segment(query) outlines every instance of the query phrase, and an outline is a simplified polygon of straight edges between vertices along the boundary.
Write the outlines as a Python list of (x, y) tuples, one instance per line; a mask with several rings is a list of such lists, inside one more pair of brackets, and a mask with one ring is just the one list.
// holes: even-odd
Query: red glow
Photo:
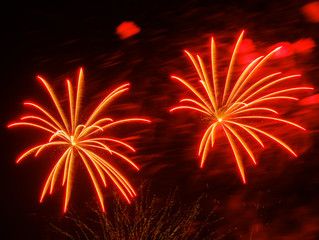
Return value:
[(303, 6), (301, 9), (303, 13), (308, 20), (309, 21), (315, 23), (319, 22), (319, 1), (316, 1), (309, 3)]
[(252, 40), (250, 39), (243, 39), (240, 46), (238, 51), (241, 53), (246, 53), (253, 52), (255, 49), (256, 48)]
[(301, 105), (310, 105), (319, 104), (319, 94), (315, 94), (315, 95), (310, 96), (303, 99), (298, 103)]
[(119, 25), (116, 29), (116, 33), (118, 34), (121, 39), (125, 39), (130, 37), (140, 32), (140, 29), (134, 22), (130, 21), (125, 21)]
[(134, 152), (136, 151), (132, 146), (120, 140), (109, 137), (104, 137), (107, 133), (106, 129), (116, 125), (135, 121), (150, 122), (149, 120), (140, 118), (131, 118), (114, 121), (109, 118), (98, 118), (102, 111), (109, 102), (122, 93), (128, 90), (129, 83), (124, 84), (117, 88), (108, 95), (103, 100), (83, 124), (78, 123), (83, 119), (80, 112), (84, 78), (83, 75), (82, 67), (79, 72), (77, 90), (74, 95), (71, 81), (67, 80), (69, 103), (69, 117), (66, 117), (64, 111), (53, 90), (43, 77), (38, 76), (38, 78), (45, 87), (49, 94), (57, 110), (59, 119), (57, 119), (44, 108), (34, 103), (27, 102), (23, 104), (34, 108), (40, 115), (30, 115), (22, 117), (21, 121), (8, 125), (9, 128), (15, 126), (28, 126), (40, 129), (50, 134), (47, 142), (36, 146), (26, 151), (18, 158), (17, 163), (31, 154), (35, 153), (35, 158), (43, 150), (53, 146), (57, 149), (63, 149), (59, 158), (48, 176), (41, 195), (40, 201), (41, 203), (48, 190), (51, 195), (60, 171), (63, 172), (62, 186), (66, 184), (65, 191), (64, 212), (66, 212), (72, 189), (72, 180), (74, 173), (74, 166), (78, 164), (82, 161), (91, 179), (99, 199), (102, 210), (105, 211), (103, 200), (103, 196), (99, 181), (102, 181), (104, 187), (106, 187), (106, 176), (108, 176), (117, 187), (129, 204), (130, 198), (137, 195), (127, 179), (101, 155), (101, 150), (105, 152), (125, 161), (138, 170), (139, 169), (129, 158), (109, 147), (107, 143), (113, 142), (123, 146)]
[(310, 53), (315, 46), (316, 46), (315, 41), (311, 38), (304, 38), (299, 40), (294, 43), (293, 44), (293, 48), (295, 53)]
[(293, 48), (293, 46), (288, 42), (282, 42), (277, 44), (276, 44), (271, 47), (271, 49), (278, 47), (281, 47), (281, 49), (277, 51), (276, 52), (273, 56), (275, 58), (282, 58), (292, 55), (294, 53)]

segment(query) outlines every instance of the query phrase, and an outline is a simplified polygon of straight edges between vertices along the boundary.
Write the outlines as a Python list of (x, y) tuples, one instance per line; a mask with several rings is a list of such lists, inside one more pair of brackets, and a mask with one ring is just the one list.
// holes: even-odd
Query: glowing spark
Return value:
[(106, 129), (116, 125), (135, 121), (150, 122), (149, 120), (141, 118), (135, 118), (123, 119), (115, 121), (109, 118), (104, 118), (98, 119), (98, 116), (109, 102), (122, 93), (129, 89), (129, 83), (124, 84), (117, 88), (104, 99), (87, 119), (86, 124), (79, 124), (82, 118), (80, 111), (80, 107), (84, 80), (82, 67), (79, 72), (77, 90), (74, 95), (71, 81), (67, 80), (67, 84), (69, 101), (69, 120), (68, 118), (49, 84), (42, 77), (38, 76), (38, 78), (45, 86), (56, 108), (59, 118), (57, 119), (45, 109), (37, 104), (28, 102), (23, 105), (34, 107), (40, 114), (38, 117), (33, 115), (22, 117), (21, 121), (8, 125), (9, 128), (15, 126), (28, 126), (37, 128), (45, 131), (51, 134), (49, 138), (48, 142), (38, 145), (28, 150), (21, 155), (16, 162), (18, 163), (34, 152), (36, 157), (41, 151), (50, 147), (54, 147), (58, 149), (64, 149), (50, 173), (44, 186), (40, 199), (41, 203), (48, 190), (51, 195), (54, 188), (59, 172), (63, 173), (62, 185), (65, 186), (65, 191), (64, 212), (66, 212), (71, 193), (75, 165), (82, 161), (90, 176), (97, 194), (102, 210), (104, 211), (103, 195), (100, 187), (99, 178), (106, 188), (106, 180), (105, 176), (108, 176), (117, 187), (128, 202), (130, 203), (130, 197), (136, 196), (134, 189), (118, 170), (109, 163), (101, 154), (105, 151), (124, 160), (138, 170), (139, 169), (129, 158), (110, 148), (106, 143), (111, 142), (117, 143), (135, 152), (134, 148), (125, 142), (109, 137), (99, 137), (99, 135), (104, 134)]
[[(290, 152), (292, 155), (297, 156), (295, 152), (285, 143), (276, 137), (258, 128), (254, 127), (249, 124), (249, 120), (254, 119), (258, 119), (267, 120), (284, 123), (302, 130), (307, 130), (299, 125), (289, 121), (264, 114), (273, 114), (278, 115), (277, 111), (271, 108), (259, 106), (273, 100), (298, 100), (297, 98), (280, 94), (306, 90), (312, 90), (312, 87), (305, 87), (285, 88), (270, 92), (271, 88), (279, 83), (295, 78), (300, 77), (300, 75), (294, 75), (276, 78), (282, 72), (277, 72), (266, 76), (256, 81), (252, 81), (253, 77), (258, 71), (281, 47), (275, 49), (265, 56), (258, 57), (247, 66), (236, 81), (232, 84), (232, 71), (240, 43), (243, 37), (244, 31), (242, 31), (234, 49), (229, 66), (224, 86), (223, 88), (217, 80), (216, 75), (216, 56), (215, 43), (213, 37), (211, 40), (211, 66), (212, 84), (207, 74), (202, 59), (197, 54), (197, 59), (189, 52), (185, 51), (195, 68), (197, 72), (203, 91), (206, 95), (203, 95), (194, 87), (181, 78), (176, 76), (170, 76), (182, 83), (195, 95), (195, 99), (186, 98), (179, 101), (188, 104), (177, 106), (171, 109), (170, 112), (177, 110), (184, 109), (194, 110), (209, 116), (210, 124), (203, 136), (200, 143), (198, 155), (201, 156), (200, 166), (202, 168), (208, 153), (209, 144), (213, 148), (216, 139), (217, 129), (221, 129), (226, 137), (234, 154), (243, 182), (246, 182), (243, 165), (238, 145), (243, 147), (255, 165), (256, 161), (253, 152), (244, 138), (239, 134), (243, 131), (250, 137), (263, 147), (263, 143), (258, 135), (266, 136)], [(245, 121), (246, 125), (240, 121)], [(258, 107), (253, 106), (258, 104)]]
[(69, 137), (71, 138), (71, 143), (74, 147), (76, 144), (74, 141), (74, 136)]

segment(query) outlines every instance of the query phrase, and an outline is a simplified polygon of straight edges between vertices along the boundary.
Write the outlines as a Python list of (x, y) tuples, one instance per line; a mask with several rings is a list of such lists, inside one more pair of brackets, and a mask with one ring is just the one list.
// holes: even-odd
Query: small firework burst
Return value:
[[(222, 239), (232, 231), (231, 229), (225, 231), (219, 227), (222, 220), (217, 211), (218, 205), (217, 201), (210, 202), (210, 206), (214, 205), (211, 210), (203, 210), (202, 206), (207, 200), (203, 195), (199, 196), (192, 204), (181, 204), (177, 197), (179, 191), (177, 189), (164, 197), (159, 197), (150, 193), (148, 185), (148, 189), (140, 188), (138, 192), (138, 197), (132, 201), (132, 205), (130, 209), (120, 200), (117, 194), (112, 198), (114, 199), (111, 210), (106, 213), (101, 211), (95, 207), (88, 205), (85, 219), (79, 216), (81, 215), (71, 209), (64, 217), (63, 224), (59, 223), (62, 228), (54, 224), (50, 224), (60, 237), (63, 235), (71, 239), (102, 239), (106, 240), (119, 239), (149, 239), (156, 240), (165, 239), (178, 240), (182, 239), (189, 240), (213, 240)], [(71, 227), (67, 228), (68, 224)]]
[(7, 127), (22, 126), (34, 127), (44, 131), (49, 134), (48, 141), (42, 144), (33, 147), (25, 152), (18, 158), (17, 163), (33, 153), (37, 156), (45, 149), (53, 148), (58, 149), (63, 149), (48, 177), (45, 184), (41, 196), (40, 201), (41, 203), (48, 190), (51, 195), (60, 172), (63, 172), (62, 183), (65, 189), (64, 213), (67, 209), (68, 203), (70, 198), (72, 186), (72, 176), (74, 173), (74, 167), (81, 162), (83, 163), (90, 176), (99, 199), (102, 210), (104, 211), (103, 195), (100, 187), (99, 178), (106, 188), (106, 176), (108, 176), (117, 187), (128, 202), (130, 203), (130, 198), (137, 195), (128, 181), (105, 157), (105, 153), (120, 158), (138, 170), (140, 169), (127, 157), (110, 147), (108, 143), (114, 143), (122, 146), (135, 152), (134, 148), (128, 144), (120, 140), (107, 136), (106, 131), (108, 129), (121, 124), (137, 121), (144, 122), (150, 122), (149, 120), (141, 118), (130, 118), (114, 121), (110, 118), (99, 118), (99, 116), (105, 108), (113, 99), (129, 89), (129, 83), (121, 85), (104, 98), (102, 102), (98, 105), (84, 123), (80, 123), (80, 118), (84, 119), (80, 112), (80, 104), (82, 95), (84, 78), (82, 68), (80, 68), (76, 93), (74, 94), (71, 82), (67, 79), (67, 84), (69, 103), (69, 117), (67, 117), (54, 92), (46, 80), (39, 76), (38, 77), (48, 92), (56, 108), (59, 118), (55, 118), (50, 111), (36, 103), (30, 102), (24, 102), (25, 106), (31, 107), (37, 111), (39, 115), (30, 115), (22, 117), (19, 122), (12, 123)]
[(272, 121), (290, 125), (298, 129), (305, 130), (305, 128), (293, 122), (277, 117), (278, 113), (273, 107), (275, 101), (298, 100), (296, 97), (291, 96), (292, 93), (313, 89), (312, 87), (302, 86), (287, 88), (281, 87), (283, 82), (300, 77), (300, 75), (296, 75), (282, 76), (280, 71), (273, 73), (256, 80), (256, 75), (261, 73), (263, 65), (282, 48), (280, 47), (275, 49), (265, 56), (261, 56), (252, 61), (244, 70), (235, 82), (232, 81), (232, 72), (234, 67), (234, 63), (244, 32), (243, 30), (235, 46), (229, 66), (224, 86), (221, 86), (217, 79), (216, 69), (215, 42), (213, 37), (211, 40), (211, 68), (212, 82), (210, 79), (203, 62), (199, 55), (195, 57), (187, 51), (185, 51), (195, 68), (197, 72), (202, 89), (204, 93), (192, 86), (188, 82), (181, 78), (176, 76), (171, 77), (181, 82), (196, 96), (195, 99), (187, 98), (180, 100), (183, 105), (177, 106), (171, 109), (170, 112), (182, 109), (190, 109), (201, 113), (209, 118), (210, 124), (206, 130), (201, 140), (198, 153), (199, 157), (201, 155), (200, 167), (203, 167), (205, 160), (207, 156), (209, 147), (213, 148), (217, 132), (221, 130), (228, 141), (233, 152), (244, 183), (246, 182), (243, 165), (239, 148), (239, 144), (243, 147), (255, 165), (257, 163), (253, 152), (247, 140), (249, 138), (257, 142), (260, 146), (264, 147), (261, 136), (269, 138), (280, 145), (291, 153), (292, 155), (297, 156), (295, 152), (284, 142), (280, 139), (266, 131), (254, 126), (254, 120)]

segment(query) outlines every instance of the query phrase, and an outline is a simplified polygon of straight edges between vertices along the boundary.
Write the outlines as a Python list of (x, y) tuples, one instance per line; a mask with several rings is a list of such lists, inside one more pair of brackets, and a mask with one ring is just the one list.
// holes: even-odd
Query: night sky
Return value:
[[(75, 83), (79, 68), (84, 67), (85, 89), (82, 112), (87, 113), (108, 93), (122, 83), (131, 82), (130, 91), (113, 102), (105, 114), (114, 118), (143, 117), (151, 119), (153, 123), (118, 129), (113, 134), (120, 138), (133, 138), (129, 141), (138, 151), (130, 156), (142, 169), (138, 172), (129, 167), (124, 171), (136, 189), (144, 181), (151, 181), (153, 193), (163, 196), (179, 185), (181, 198), (186, 203), (192, 202), (203, 192), (207, 193), (209, 199), (219, 202), (219, 213), (223, 218), (220, 228), (225, 232), (232, 229), (227, 239), (249, 239), (253, 231), (253, 239), (319, 239), (319, 121), (319, 101), (308, 97), (318, 94), (319, 84), (319, 23), (309, 19), (301, 8), (311, 1), (240, 1), (182, 1), (150, 1), (146, 3), (128, 0), (124, 1), (107, 1), (103, 3), (28, 5), (11, 6), (2, 9), (2, 52), (1, 137), (2, 155), (1, 159), (2, 207), (2, 215), (5, 239), (62, 239), (52, 229), (48, 223), (59, 225), (63, 218), (64, 188), (60, 187), (40, 204), (39, 199), (43, 185), (57, 153), (45, 153), (37, 158), (29, 157), (19, 164), (15, 164), (16, 159), (22, 152), (47, 138), (41, 131), (20, 127), (7, 129), (8, 124), (31, 110), (23, 106), (23, 101), (32, 100), (53, 109), (53, 105), (36, 76), (40, 75), (46, 78), (61, 99), (66, 99), (65, 79), (68, 78)], [(208, 64), (209, 58), (210, 36), (215, 37), (222, 74), (230, 58), (234, 44), (243, 29), (252, 49), (250, 53), (266, 54), (278, 43), (284, 44), (288, 50), (287, 56), (275, 58), (265, 71), (281, 71), (287, 74), (302, 73), (301, 84), (316, 88), (312, 91), (298, 95), (301, 101), (296, 103), (278, 105), (283, 117), (306, 127), (306, 132), (278, 124), (262, 125), (284, 139), (298, 153), (298, 158), (294, 158), (275, 144), (268, 141), (264, 150), (256, 149), (257, 167), (250, 163), (248, 158), (244, 158), (247, 184), (243, 184), (233, 156), (226, 142), (222, 140), (216, 144), (216, 151), (210, 151), (204, 169), (199, 169), (198, 145), (206, 125), (205, 119), (195, 112), (189, 111), (169, 113), (170, 108), (177, 105), (179, 99), (190, 95), (184, 86), (170, 78), (172, 74), (191, 79), (196, 74), (183, 49), (202, 55)], [(69, 205), (80, 212), (87, 202), (92, 202), (96, 195), (85, 171), (80, 167)], [(121, 39), (115, 29), (124, 21), (134, 21), (141, 31), (130, 38)], [(104, 189), (107, 205), (114, 187)], [(311, 39), (313, 45), (295, 44), (301, 39)], [(239, 58), (240, 66), (245, 66), (245, 58)]]

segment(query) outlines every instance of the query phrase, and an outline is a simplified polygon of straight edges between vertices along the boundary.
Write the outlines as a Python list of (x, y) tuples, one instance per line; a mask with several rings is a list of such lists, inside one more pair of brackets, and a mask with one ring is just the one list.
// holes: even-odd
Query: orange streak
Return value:
[(256, 165), (257, 164), (254, 156), (252, 152), (246, 143), (235, 130), (226, 124), (222, 125), (228, 128), (226, 129), (229, 129), (231, 133), (235, 136), (244, 148), (251, 158), (253, 162)]
[[(83, 146), (87, 146), (103, 149), (107, 151), (111, 154), (112, 154), (112, 152), (110, 148), (104, 144), (98, 141), (90, 140), (85, 141), (79, 142), (81, 143), (77, 145)], [(93, 143), (91, 144), (86, 144), (88, 143)], [(101, 146), (96, 146), (99, 145)], [(95, 144), (97, 145), (94, 145)]]
[(112, 153), (114, 153), (125, 160), (135, 168), (138, 170), (140, 169), (130, 160), (130, 159), (119, 153), (113, 150), (112, 151), (111, 149)]
[(52, 193), (56, 180), (60, 165), (62, 165), (62, 161), (63, 162), (65, 158), (68, 159), (70, 154), (71, 147), (69, 147), (63, 154), (59, 160), (58, 160), (54, 171), (52, 177), (50, 189), (50, 194)]
[(199, 149), (198, 154), (199, 155), (201, 154), (204, 144), (205, 141), (206, 143), (207, 138), (210, 133), (213, 127), (214, 128), (216, 126), (217, 122), (216, 122), (212, 124), (207, 128), (207, 129), (204, 134), (201, 140)]
[(76, 138), (80, 139), (81, 137), (85, 137), (86, 134), (87, 136), (87, 132), (93, 129), (98, 129), (103, 132), (104, 131), (102, 127), (93, 125), (90, 125), (90, 126), (82, 128), (82, 131), (80, 132), (78, 137)]
[(51, 130), (40, 125), (35, 124), (33, 123), (23, 122), (19, 122), (17, 123), (13, 123), (7, 126), (9, 128), (13, 127), (14, 126), (21, 126), (23, 125), (30, 126), (42, 129), (49, 132), (54, 134), (55, 132)]
[[(86, 153), (85, 154), (92, 159), (94, 159), (99, 162), (99, 164), (105, 172), (111, 179), (115, 184), (129, 203), (130, 203), (130, 201), (124, 190), (121, 186), (121, 183), (130, 195), (131, 197), (136, 196), (136, 192), (135, 194), (134, 190), (125, 178), (108, 163), (103, 159), (99, 157), (99, 156), (88, 150), (84, 152)], [(114, 178), (113, 176), (114, 174)]]
[(257, 58), (248, 65), (238, 79), (229, 96), (227, 102), (226, 100), (226, 105), (231, 102), (233, 98), (235, 98), (238, 93), (237, 89), (239, 90), (238, 88), (245, 79), (244, 78), (248, 73), (251, 69), (251, 68), (255, 66), (255, 64), (264, 56), (261, 56)]
[(96, 116), (101, 110), (105, 105), (107, 103), (115, 97), (123, 92), (128, 90), (130, 88), (125, 88), (125, 87), (130, 85), (131, 84), (128, 83), (124, 84), (119, 87), (112, 92), (105, 98), (103, 100), (93, 112), (87, 121), (85, 125), (85, 126), (90, 125), (90, 124)]
[[(100, 163), (95, 161), (95, 159), (91, 157), (87, 154), (86, 154), (90, 160), (93, 164), (96, 170), (97, 170), (102, 181), (105, 188), (107, 186), (105, 177), (101, 168)], [(88, 150), (84, 148), (80, 148), (85, 154), (87, 151)]]
[(80, 100), (82, 96), (82, 91), (84, 79), (83, 73), (83, 69), (81, 67), (79, 71), (78, 81), (76, 97), (74, 117), (74, 126), (76, 126), (77, 125), (79, 112), (80, 106)]
[[(102, 167), (109, 176), (121, 191), (128, 201), (129, 203), (130, 201), (124, 191), (119, 184), (116, 179), (114, 179), (108, 170), (110, 170), (112, 174), (116, 177), (127, 190), (131, 196), (135, 196), (136, 195), (134, 191), (125, 178), (118, 172), (109, 164), (103, 159), (101, 158), (97, 155), (87, 149), (81, 148), (80, 148), (91, 160), (92, 158), (96, 160), (100, 163), (99, 166)], [(123, 158), (131, 163), (129, 159), (128, 159), (124, 156), (118, 153), (113, 151), (114, 153)], [(108, 168), (106, 169), (103, 168), (103, 167), (104, 166)], [(134, 164), (132, 165), (135, 167), (136, 167)]]
[[(268, 97), (266, 98), (262, 97), (255, 100), (246, 104), (243, 104), (245, 105), (241, 107), (237, 109), (236, 108), (236, 111), (250, 106), (251, 105), (266, 101), (273, 100), (281, 99), (292, 100), (299, 100), (298, 98), (286, 96), (277, 96), (275, 97)], [(235, 111), (235, 110), (231, 110), (234, 111)]]
[(46, 147), (54, 145), (64, 145), (68, 144), (68, 143), (60, 141), (61, 142), (51, 142), (44, 144), (41, 145), (41, 146), (36, 153), (35, 156), (36, 157), (40, 152), (41, 151)]
[(212, 67), (211, 65), (212, 75), (214, 91), (214, 97), (216, 100), (216, 109), (218, 109), (218, 95), (217, 88), (218, 90), (217, 81), (217, 73), (216, 66), (215, 62), (216, 62), (215, 58), (215, 54), (216, 50), (214, 49), (216, 48), (215, 44), (213, 36), (211, 39), (211, 61)]
[(67, 208), (71, 193), (72, 181), (71, 174), (72, 176), (72, 169), (73, 165), (74, 157), (73, 149), (71, 147), (71, 150), (68, 163), (67, 176), (66, 186), (65, 199), (64, 209), (64, 213), (66, 212)]
[(299, 125), (289, 121), (282, 119), (270, 117), (262, 116), (244, 116), (240, 117), (234, 117), (238, 119), (239, 118), (247, 118), (252, 119), (250, 118), (261, 119), (266, 119), (278, 121), (286, 123), (290, 125), (294, 126), (303, 130), (307, 130), (306, 129)]
[(200, 66), (204, 76), (204, 82), (203, 80), (201, 81), (204, 86), (204, 88), (208, 96), (213, 107), (216, 112), (217, 109), (217, 105), (216, 103), (217, 101), (214, 96), (212, 92), (208, 77), (206, 73), (206, 71), (203, 63), (199, 55), (197, 55), (198, 60), (200, 64)]
[[(115, 125), (124, 123), (136, 121), (140, 121), (144, 122), (151, 123), (151, 121), (147, 119), (139, 118), (129, 118), (127, 119), (119, 120), (103, 126), (102, 127), (103, 130), (109, 127), (111, 127)], [(97, 132), (97, 130), (96, 130), (92, 132), (88, 134), (87, 135), (87, 136), (91, 135)]]
[(242, 31), (238, 39), (233, 52), (229, 66), (225, 83), (225, 85), (222, 100), (222, 104), (223, 104), (225, 99), (228, 88), (229, 82), (231, 77), (231, 73), (233, 66), (234, 62), (237, 52), (239, 46), (243, 37), (244, 31)]
[(35, 119), (45, 123), (53, 128), (53, 129), (57, 131), (59, 129), (57, 128), (52, 124), (40, 117), (34, 116), (24, 116), (23, 118), (22, 116), (20, 120), (31, 119)]
[[(134, 152), (136, 152), (136, 151), (133, 147), (126, 143), (122, 141), (116, 139), (108, 138), (92, 138), (89, 140), (95, 140), (100, 141), (98, 140), (106, 141), (110, 141), (118, 143), (128, 148)], [(85, 140), (83, 141), (81, 142), (83, 142), (87, 141)]]
[(29, 155), (36, 150), (42, 146), (43, 145), (40, 145), (36, 146), (30, 149), (25, 152), (17, 159), (16, 163), (18, 163), (24, 158)]
[(277, 48), (264, 57), (254, 68), (245, 79), (240, 85), (238, 89), (237, 88), (237, 93), (240, 92), (240, 91), (245, 84), (260, 66), (262, 66), (274, 53), (278, 51), (281, 47), (279, 47)]
[[(297, 157), (297, 154), (286, 144), (279, 139), (270, 134), (259, 129), (248, 125), (242, 124), (241, 125), (243, 126), (251, 129), (261, 133), (275, 141), (281, 145), (290, 152), (296, 157)], [(234, 122), (229, 121), (229, 122), (234, 123)]]
[(104, 118), (100, 119), (95, 122), (89, 126), (87, 127), (84, 125), (77, 125), (83, 127), (81, 131), (79, 129), (81, 128), (77, 128), (74, 134), (75, 137), (80, 138), (82, 135), (84, 138), (86, 134), (87, 136), (87, 131), (94, 129), (92, 128), (97, 128), (103, 132), (105, 130), (98, 125), (101, 124), (103, 122), (109, 121), (113, 122), (113, 119), (109, 118)]
[(192, 62), (201, 80), (204, 80), (204, 77), (202, 72), (201, 71), (200, 66), (199, 68), (198, 64), (193, 56), (188, 51), (184, 50), (184, 51), (188, 56)]
[(214, 115), (214, 112), (210, 109), (207, 108), (207, 107), (200, 103), (192, 99), (181, 99), (180, 102), (190, 102), (194, 103), (205, 110), (205, 111), (209, 112), (209, 113)]
[[(129, 204), (131, 203), (131, 202), (128, 195), (126, 194), (125, 189), (127, 190), (131, 197), (133, 197), (133, 195), (126, 189), (128, 189), (126, 185), (122, 182), (121, 183), (121, 179), (115, 173), (110, 171), (106, 166), (101, 164), (101, 169), (102, 167), (104, 171), (108, 173), (108, 175), (116, 186), (120, 191)], [(122, 187), (123, 185), (124, 187), (124, 188)]]
[(242, 124), (235, 122), (227, 120), (224, 120), (224, 122), (231, 123), (236, 125), (240, 127), (249, 133), (263, 148), (264, 146), (264, 145), (260, 139), (254, 132), (243, 126), (242, 125)]
[(211, 147), (213, 148), (215, 140), (215, 130), (217, 126), (217, 125), (218, 124), (214, 125), (210, 135), (211, 139)]
[(51, 142), (54, 138), (58, 136), (65, 140), (66, 142), (70, 142), (68, 141), (70, 140), (68, 134), (61, 130), (59, 130), (56, 132), (50, 137), (49, 142)]
[(85, 157), (79, 150), (78, 152), (84, 163), (88, 171), (94, 186), (100, 202), (101, 207), (103, 212), (105, 212), (105, 209), (103, 201), (103, 196), (100, 189), (97, 181), (94, 174)]
[(55, 105), (65, 126), (67, 130), (68, 128), (68, 124), (66, 118), (60, 105), (57, 98), (56, 97), (53, 91), (50, 86), (42, 77), (38, 76), (37, 76), (45, 86)]
[(53, 169), (51, 171), (48, 178), (47, 179), (44, 187), (41, 194), (40, 201), (38, 202), (42, 203), (44, 197), (48, 189), (50, 181), (51, 181), (52, 177), (53, 174), (58, 164), (58, 162)]
[(245, 92), (240, 95), (235, 101), (236, 102), (240, 101), (241, 99), (255, 88), (262, 83), (273, 77), (278, 75), (282, 73), (280, 72), (276, 72), (278, 73), (274, 73), (267, 76), (261, 79), (248, 88)]
[(207, 108), (212, 109), (212, 107), (210, 105), (201, 94), (197, 91), (189, 84), (184, 80), (180, 78), (175, 76), (172, 76), (170, 77), (179, 81), (189, 88), (205, 105)]
[(261, 98), (265, 98), (271, 96), (276, 95), (280, 93), (288, 92), (292, 91), (305, 90), (312, 90), (315, 88), (309, 87), (299, 87), (295, 88), (290, 88), (274, 92), (266, 95)]
[(237, 150), (235, 146), (236, 146), (231, 137), (224, 126), (224, 124), (222, 124), (222, 126), (227, 137), (233, 151), (238, 167), (242, 177), (243, 182), (245, 185), (246, 181), (244, 172), (243, 163), (241, 161), (240, 156), (237, 152)]
[(200, 82), (202, 85), (212, 105), (213, 111), (216, 112), (217, 110), (216, 106), (216, 102), (214, 98), (210, 92), (209, 94), (210, 89), (209, 91), (208, 88), (205, 82), (201, 80)]
[[(255, 91), (244, 100), (242, 101), (246, 102), (246, 101), (254, 96), (260, 92), (266, 89), (275, 84), (292, 78), (299, 77), (302, 75), (292, 75), (290, 76), (284, 77), (273, 81)], [(298, 88), (298, 90), (302, 90), (300, 89)], [(279, 93), (282, 91), (277, 92)], [(265, 96), (267, 96), (266, 94)]]
[(211, 136), (209, 135), (207, 139), (206, 140), (205, 145), (203, 151), (202, 157), (201, 159), (200, 168), (202, 168), (207, 156), (208, 151), (208, 147)]
[(64, 186), (64, 185), (67, 180), (68, 175), (69, 171), (71, 154), (70, 156), (71, 152), (71, 148), (70, 146), (70, 150), (66, 158), (66, 160), (64, 164), (64, 169), (62, 181), (62, 186)]
[(278, 112), (274, 110), (269, 108), (258, 107), (256, 108), (251, 108), (242, 110), (238, 110), (231, 112), (228, 116), (228, 117), (232, 115), (238, 114), (250, 111), (268, 111), (273, 113), (278, 114)]
[(67, 84), (69, 97), (69, 102), (70, 114), (71, 130), (71, 134), (75, 133), (74, 132), (75, 122), (74, 117), (75, 119), (74, 106), (73, 95), (72, 86), (69, 80), (67, 80)]
[(46, 115), (48, 117), (56, 124), (59, 129), (64, 129), (55, 118), (53, 118), (51, 114), (48, 113), (48, 112), (38, 105), (34, 103), (28, 102), (24, 102), (24, 105), (29, 106), (35, 107), (36, 108)]

